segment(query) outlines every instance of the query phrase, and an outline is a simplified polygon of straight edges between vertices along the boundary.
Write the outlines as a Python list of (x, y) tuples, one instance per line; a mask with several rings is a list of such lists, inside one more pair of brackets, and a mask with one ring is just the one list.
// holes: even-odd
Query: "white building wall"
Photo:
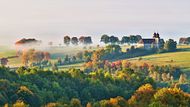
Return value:
[(144, 44), (144, 49), (150, 50), (151, 48), (151, 44)]

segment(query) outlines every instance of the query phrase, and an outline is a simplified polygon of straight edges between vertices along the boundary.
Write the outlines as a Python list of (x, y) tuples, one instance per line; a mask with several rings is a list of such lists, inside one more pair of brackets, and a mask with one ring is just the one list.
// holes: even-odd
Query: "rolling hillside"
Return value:
[(177, 52), (169, 53), (157, 54), (145, 56), (141, 57), (143, 59), (139, 60), (140, 57), (129, 59), (130, 61), (130, 62), (138, 64), (144, 63), (145, 62), (150, 64), (161, 65), (170, 65), (179, 66), (185, 69), (189, 69), (190, 71), (190, 51), (188, 52)]

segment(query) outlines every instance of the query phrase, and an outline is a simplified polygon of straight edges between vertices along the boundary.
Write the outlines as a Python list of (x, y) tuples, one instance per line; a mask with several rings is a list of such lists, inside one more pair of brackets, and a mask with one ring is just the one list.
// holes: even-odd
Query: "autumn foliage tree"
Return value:
[(151, 102), (151, 98), (152, 99), (155, 92), (155, 91), (152, 86), (153, 85), (147, 84), (146, 84), (142, 86), (137, 90), (136, 90), (135, 94), (130, 98), (128, 102), (131, 107), (145, 107)]
[[(26, 104), (21, 100), (17, 100), (13, 105), (13, 107), (28, 107), (30, 106)], [(7, 107), (9, 106), (7, 104), (7, 106)], [(5, 107), (6, 107), (6, 106), (5, 106)]]
[(79, 99), (73, 98), (70, 103), (70, 107), (82, 107), (81, 103)]
[(119, 97), (113, 98), (108, 99), (110, 100), (104, 100), (100, 101), (99, 106), (102, 107), (128, 107), (127, 102), (123, 97), (117, 96)]
[(33, 63), (39, 63), (43, 60), (49, 60), (50, 58), (50, 53), (48, 52), (37, 51), (34, 49), (29, 49), (31, 50), (26, 50), (22, 52), (22, 54), (21, 58), (22, 62), (25, 66), (29, 64), (30, 62), (30, 64)]
[(190, 105), (190, 95), (185, 93), (181, 90), (177, 88), (163, 88), (159, 90), (155, 93), (154, 98), (154, 102), (152, 102), (152, 105), (157, 105), (155, 104), (159, 105), (158, 104), (165, 107), (189, 107)]
[(123, 60), (122, 63), (122, 67), (123, 69), (128, 68), (132, 65), (131, 64), (128, 60)]

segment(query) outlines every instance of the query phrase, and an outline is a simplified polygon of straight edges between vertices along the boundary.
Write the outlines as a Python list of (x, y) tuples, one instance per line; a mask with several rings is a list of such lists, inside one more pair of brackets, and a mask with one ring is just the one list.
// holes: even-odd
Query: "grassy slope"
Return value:
[(189, 74), (190, 74), (190, 46), (178, 46), (178, 50), (180, 51), (176, 52), (167, 53), (157, 54), (144, 56), (140, 57), (143, 59), (139, 61), (139, 57), (128, 59), (129, 61), (138, 65), (143, 64), (141, 63), (146, 63), (156, 65), (170, 65), (177, 66), (182, 68), (183, 72), (185, 72)]
[[(4, 46), (0, 46), (0, 58), (6, 57), (5, 58), (7, 57), (14, 56), (16, 55), (16, 50), (11, 49), (8, 47)], [(20, 58), (11, 58), (10, 60), (9, 58), (8, 66), (11, 67), (15, 67), (23, 65), (21, 63), (21, 62)]]
[(139, 60), (138, 56), (137, 58), (128, 59), (132, 62), (138, 64), (142, 64), (143, 61), (143, 63), (145, 62), (150, 64), (161, 65), (169, 65), (169, 64), (171, 65), (178, 66), (188, 69), (190, 69), (190, 51), (188, 52), (177, 52), (169, 53), (157, 54), (140, 57), (143, 59), (139, 61), (138, 58)]
[(84, 47), (82, 46), (74, 46), (76, 47), (72, 46), (67, 46), (69, 47), (63, 46), (65, 47), (54, 47), (47, 50), (47, 51), (51, 53), (52, 59), (57, 59), (57, 57), (62, 57), (63, 59), (65, 55), (69, 55), (70, 56), (75, 55), (79, 52), (82, 52), (86, 50), (91, 51), (98, 49), (95, 47), (88, 48), (91, 46), (87, 46), (84, 50)]

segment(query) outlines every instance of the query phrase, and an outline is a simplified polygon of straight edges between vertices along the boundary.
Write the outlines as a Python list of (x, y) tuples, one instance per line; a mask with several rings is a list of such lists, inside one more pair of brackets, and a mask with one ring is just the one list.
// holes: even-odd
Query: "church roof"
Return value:
[(155, 39), (142, 39), (138, 42), (141, 44), (150, 44), (155, 43)]

